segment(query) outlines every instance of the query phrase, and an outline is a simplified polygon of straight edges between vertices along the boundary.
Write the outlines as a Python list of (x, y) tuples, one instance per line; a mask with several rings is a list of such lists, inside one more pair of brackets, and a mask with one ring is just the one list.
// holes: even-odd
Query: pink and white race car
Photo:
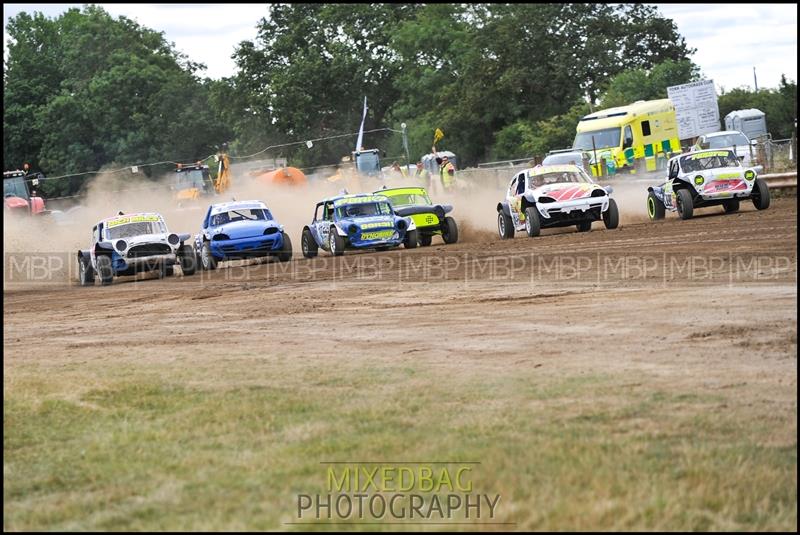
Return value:
[(592, 222), (602, 220), (608, 229), (617, 228), (619, 221), (619, 215), (616, 203), (610, 196), (613, 188), (596, 184), (583, 169), (575, 165), (561, 165), (545, 166), (541, 165), (517, 173), (510, 182), (505, 199), (497, 204), (498, 222), (498, 232), (502, 239), (513, 238), (515, 231), (525, 231), (529, 237), (538, 236), (542, 228), (571, 226), (575, 225), (580, 232), (590, 231)]

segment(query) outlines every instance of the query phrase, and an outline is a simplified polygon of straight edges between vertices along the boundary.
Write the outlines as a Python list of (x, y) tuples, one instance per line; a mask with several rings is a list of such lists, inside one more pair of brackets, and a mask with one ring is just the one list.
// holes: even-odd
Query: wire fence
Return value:
[[(466, 168), (457, 170), (457, 179), (463, 189), (482, 187), (501, 189), (505, 187), (513, 175), (536, 164), (538, 160), (532, 157), (507, 160), (478, 163), (476, 167)], [(796, 138), (776, 140), (764, 138), (755, 141), (751, 147), (751, 159), (754, 165), (761, 165), (764, 173), (778, 173), (797, 169), (797, 153)], [(357, 132), (271, 146), (252, 154), (240, 156), (231, 156), (231, 169), (234, 176), (242, 177), (281, 168), (288, 164), (288, 159), (279, 157), (252, 159), (274, 149), (334, 139), (356, 136)], [(152, 180), (142, 180), (142, 175), (137, 173), (139, 168), (150, 166), (171, 165), (188, 162), (190, 158), (182, 162), (167, 161), (121, 167), (117, 169), (93, 171), (52, 177), (44, 177), (43, 180), (53, 180), (84, 175), (116, 175), (121, 178), (126, 171), (137, 184), (110, 191), (114, 193), (148, 190), (162, 190), (168, 193), (172, 189), (164, 181)], [(309, 181), (323, 180), (337, 173), (342, 166), (354, 166), (352, 162), (340, 162), (299, 168), (308, 177)], [(65, 205), (74, 204), (88, 194), (85, 190), (73, 195), (50, 197), (46, 201)], [(388, 156), (384, 152), (383, 157), (386, 168), (391, 161), (405, 162), (405, 154)], [(390, 128), (368, 130), (364, 133), (386, 132), (391, 133), (402, 133)], [(213, 153), (200, 161), (213, 158)]]
[(756, 164), (763, 166), (765, 172), (779, 172), (793, 170), (797, 170), (797, 160), (796, 156), (797, 148), (795, 138), (777, 140), (767, 139), (759, 139), (753, 144), (752, 151), (752, 157)]

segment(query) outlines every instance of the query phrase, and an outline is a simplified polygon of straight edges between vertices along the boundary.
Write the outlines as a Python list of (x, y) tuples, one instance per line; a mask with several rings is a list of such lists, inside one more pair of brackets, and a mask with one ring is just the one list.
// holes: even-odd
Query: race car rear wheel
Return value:
[(318, 245), (308, 229), (304, 229), (301, 239), (301, 245), (303, 256), (306, 258), (312, 258), (318, 256)]
[(578, 232), (587, 232), (591, 230), (592, 225), (592, 221), (585, 221), (581, 222), (576, 225)]
[(281, 251), (278, 255), (279, 262), (286, 262), (291, 260), (293, 252), (292, 245), (289, 235), (284, 232), (283, 235), (283, 245)]
[(111, 257), (104, 255), (99, 255), (96, 259), (97, 271), (102, 285), (108, 285), (112, 283), (113, 279), (113, 270)]
[(515, 231), (511, 217), (502, 211), (498, 212), (498, 231), (501, 239), (509, 239), (514, 237), (514, 233)]
[(770, 196), (769, 189), (765, 181), (758, 177), (755, 181), (751, 195), (753, 203), (757, 210), (763, 210), (768, 208), (770, 204)]
[(647, 204), (647, 208), (649, 219), (653, 221), (658, 220), (664, 219), (666, 210), (664, 205), (656, 196), (652, 191), (648, 193)]
[(81, 286), (94, 286), (94, 270), (89, 259), (81, 257), (78, 261), (79, 265), (79, 282)]
[(686, 189), (681, 189), (677, 191), (677, 210), (681, 219), (686, 220), (690, 219), (693, 214), (693, 199), (690, 191)]
[(412, 248), (416, 248), (418, 243), (418, 232), (416, 229), (409, 231), (406, 234), (404, 242), (404, 247), (408, 249)]
[(452, 244), (458, 242), (458, 229), (457, 225), (455, 221), (452, 217), (446, 217), (442, 229), (442, 238), (446, 244)]
[(432, 235), (428, 234), (420, 234), (419, 237), (419, 241), (420, 245), (426, 247), (431, 245), (432, 241)]
[(204, 270), (215, 270), (217, 267), (217, 260), (211, 252), (210, 245), (207, 241), (203, 243), (201, 251), (201, 265)]
[(329, 234), (329, 241), (330, 251), (332, 255), (336, 256), (340, 256), (344, 254), (344, 250), (345, 246), (343, 237), (339, 235), (335, 227), (331, 226)]
[(192, 275), (196, 272), (197, 266), (197, 257), (192, 246), (188, 244), (183, 244), (178, 251), (178, 257), (183, 275), (188, 276)]
[(614, 199), (609, 199), (609, 203), (608, 208), (603, 214), (603, 219), (606, 229), (616, 229), (619, 224), (619, 213), (617, 205)]
[(174, 266), (172, 265), (161, 264), (157, 270), (159, 278), (170, 277), (174, 275)]
[(529, 237), (537, 237), (540, 233), (540, 221), (538, 212), (535, 207), (529, 206), (531, 207), (526, 208), (525, 213), (526, 218), (525, 225), (526, 231)]
[(730, 199), (723, 202), (723, 208), (726, 213), (734, 213), (738, 211), (740, 207), (740, 203), (739, 199)]

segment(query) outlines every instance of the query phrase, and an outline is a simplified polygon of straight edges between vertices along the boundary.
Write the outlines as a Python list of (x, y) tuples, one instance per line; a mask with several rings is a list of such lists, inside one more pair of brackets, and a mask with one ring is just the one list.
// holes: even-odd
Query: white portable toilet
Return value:
[(743, 110), (736, 110), (731, 112), (725, 116), (725, 129), (739, 131), (752, 140), (767, 135), (767, 130), (765, 117), (765, 113), (757, 109), (747, 109)]

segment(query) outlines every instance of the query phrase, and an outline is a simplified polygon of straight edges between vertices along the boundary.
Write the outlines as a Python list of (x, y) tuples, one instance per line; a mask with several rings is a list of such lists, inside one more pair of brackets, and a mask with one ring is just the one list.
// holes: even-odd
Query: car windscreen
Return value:
[(111, 227), (106, 229), (106, 233), (107, 239), (112, 240), (123, 238), (127, 238), (150, 234), (162, 234), (166, 232), (165, 226), (160, 221), (142, 221), (138, 222), (134, 222)]
[(211, 226), (217, 226), (233, 222), (245, 221), (270, 220), (272, 219), (271, 212), (267, 209), (262, 209), (242, 209), (230, 210), (226, 212), (222, 212), (211, 216)]
[(740, 167), (740, 162), (733, 151), (716, 151), (703, 153), (689, 154), (680, 158), (680, 166), (684, 173), (698, 172), (711, 169), (731, 167)]
[(28, 191), (26, 185), (22, 176), (19, 176), (3, 180), (4, 190), (4, 197), (17, 197), (25, 199), (29, 199)]
[(544, 158), (541, 165), (555, 165), (572, 164), (580, 166), (582, 165), (582, 156), (578, 154), (556, 154), (550, 155)]
[(361, 217), (365, 217), (391, 214), (391, 210), (387, 202), (368, 202), (364, 203), (358, 203), (346, 204), (335, 209), (339, 218)]
[[(618, 147), (620, 146), (621, 127), (614, 127), (614, 128), (578, 133), (573, 144), (574, 149), (585, 151), (591, 151), (593, 148), (598, 149)], [(592, 139), (594, 136), (594, 146)]]
[(738, 147), (743, 146), (748, 146), (749, 143), (746, 137), (740, 133), (735, 133), (733, 134), (729, 134), (710, 137), (707, 138), (708, 148), (714, 149), (715, 148), (724, 148), (736, 146)]
[(535, 188), (550, 184), (559, 183), (589, 183), (590, 181), (582, 174), (578, 172), (551, 172), (539, 174), (529, 177), (530, 185), (531, 188)]
[(432, 203), (428, 196), (420, 193), (404, 193), (400, 194), (386, 194), (389, 196), (391, 203), (395, 206), (422, 205), (431, 205)]

